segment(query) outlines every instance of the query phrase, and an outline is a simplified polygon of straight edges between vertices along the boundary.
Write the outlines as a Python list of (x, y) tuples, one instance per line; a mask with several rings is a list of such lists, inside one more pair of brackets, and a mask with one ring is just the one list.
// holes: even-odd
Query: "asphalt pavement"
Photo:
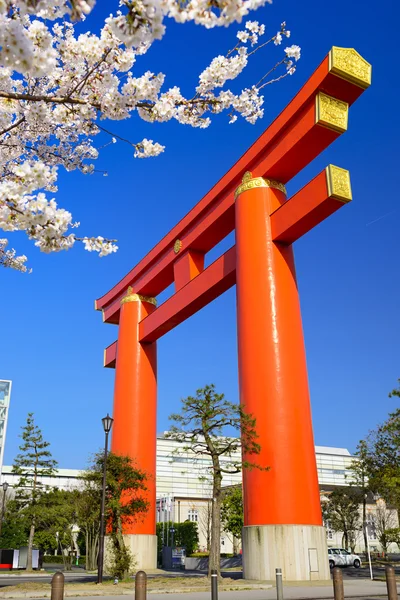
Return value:
[[(379, 582), (365, 581), (361, 580), (355, 581), (345, 581), (345, 598), (352, 598), (362, 600), (382, 600), (386, 595), (386, 584)], [(332, 600), (333, 596), (333, 591), (331, 586), (318, 586), (284, 586), (283, 592), (284, 600)], [(264, 590), (247, 590), (227, 592), (219, 592), (218, 596), (219, 600), (276, 600), (276, 588)], [(168, 593), (168, 600), (206, 600), (210, 600), (210, 592), (190, 592), (184, 594), (183, 599), (182, 594)], [(115, 595), (101, 596), (102, 600), (126, 600), (135, 595), (132, 588), (132, 595)], [(152, 594), (149, 594), (149, 600), (165, 600), (165, 594)], [(85, 596), (85, 600), (99, 600), (99, 596)], [(82, 597), (68, 597), (69, 600), (83, 600)], [(35, 600), (49, 600), (43, 598)]]

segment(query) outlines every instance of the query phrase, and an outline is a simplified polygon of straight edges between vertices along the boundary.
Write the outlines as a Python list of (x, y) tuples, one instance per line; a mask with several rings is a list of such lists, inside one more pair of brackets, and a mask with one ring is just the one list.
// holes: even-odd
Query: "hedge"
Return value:
[[(62, 564), (64, 563), (62, 555), (44, 555), (43, 558), (43, 563), (50, 564)], [(86, 557), (82, 555), (79, 559), (79, 565), (84, 565), (86, 561)], [(76, 564), (76, 558), (74, 558), (72, 562), (72, 564)]]

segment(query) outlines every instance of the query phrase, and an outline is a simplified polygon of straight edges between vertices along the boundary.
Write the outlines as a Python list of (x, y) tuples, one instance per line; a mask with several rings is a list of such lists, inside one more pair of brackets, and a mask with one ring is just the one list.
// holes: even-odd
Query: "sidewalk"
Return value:
[[(83, 597), (87, 600), (98, 600), (100, 596), (105, 600), (124, 600), (128, 597), (134, 598), (134, 584), (125, 587), (106, 585), (101, 588), (95, 588), (76, 584), (65, 587), (65, 598), (77, 599)], [(244, 582), (240, 587), (235, 581), (224, 591), (220, 588), (219, 597), (223, 600), (276, 600), (276, 591), (272, 584), (259, 582)], [(316, 584), (312, 585), (308, 584), (285, 583), (284, 588), (284, 600), (322, 600), (333, 599), (333, 586), (328, 581), (326, 585)], [(171, 585), (147, 591), (152, 600), (163, 600), (168, 593), (168, 600), (210, 600), (210, 590), (197, 586), (197, 588), (175, 586), (171, 581)], [(386, 583), (366, 580), (345, 580), (344, 584), (345, 598), (359, 598), (371, 600), (375, 598), (387, 597)], [(47, 589), (13, 590), (9, 588), (0, 591), (0, 598), (8, 599), (33, 598), (40, 600), (50, 598), (50, 585)], [(187, 594), (182, 598), (182, 593)]]

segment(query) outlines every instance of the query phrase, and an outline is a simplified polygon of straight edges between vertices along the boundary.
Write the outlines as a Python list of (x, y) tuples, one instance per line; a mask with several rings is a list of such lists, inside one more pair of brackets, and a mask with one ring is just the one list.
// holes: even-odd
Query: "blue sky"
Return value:
[[(356, 48), (373, 66), (373, 85), (350, 109), (349, 130), (288, 185), (291, 195), (330, 163), (350, 169), (354, 200), (294, 245), (303, 318), (316, 444), (345, 447), (354, 452), (357, 442), (396, 406), (396, 400), (387, 397), (400, 375), (400, 276), (400, 215), (398, 184), (398, 116), (399, 79), (396, 73), (398, 4), (387, 0), (377, 3), (340, 0), (325, 5), (315, 0), (276, 0), (250, 17), (265, 23), (272, 35), (284, 19), (293, 33), (290, 42), (300, 44), (303, 53), (296, 75), (266, 89), (265, 118), (254, 126), (241, 121), (229, 126), (226, 116), (220, 116), (208, 130), (200, 131), (174, 123), (151, 125), (134, 119), (113, 125), (113, 130), (135, 141), (148, 137), (168, 146), (165, 153), (156, 159), (134, 160), (130, 147), (119, 143), (103, 150), (96, 168), (108, 170), (108, 177), (60, 173), (58, 201), (81, 222), (80, 233), (117, 238), (121, 250), (115, 255), (100, 259), (78, 247), (68, 252), (48, 256), (41, 253), (20, 234), (12, 236), (12, 243), (29, 257), (33, 272), (30, 276), (4, 269), (1, 273), (0, 378), (14, 380), (4, 463), (10, 465), (18, 449), (20, 427), (32, 410), (61, 467), (80, 468), (87, 464), (88, 455), (103, 444), (101, 418), (112, 409), (114, 371), (102, 369), (103, 349), (117, 337), (117, 327), (102, 324), (101, 314), (94, 311), (94, 299), (100, 297), (146, 254), (207, 191), (262, 132), (308, 78), (333, 45)], [(211, 381), (234, 402), (238, 397), (236, 352), (235, 289), (231, 290), (159, 341), (158, 432), (168, 428), (168, 414), (179, 409), (179, 400)], [(210, 31), (192, 25), (181, 26), (169, 22), (166, 37), (135, 63), (139, 74), (148, 69), (167, 73), (166, 85), (179, 85), (186, 94), (196, 85), (197, 77), (213, 56), (232, 47), (238, 26)], [(241, 81), (244, 85), (255, 82), (275, 57), (272, 50), (258, 56)], [(100, 7), (86, 23), (95, 31), (101, 15)], [(229, 239), (211, 254), (208, 260), (233, 242)]]

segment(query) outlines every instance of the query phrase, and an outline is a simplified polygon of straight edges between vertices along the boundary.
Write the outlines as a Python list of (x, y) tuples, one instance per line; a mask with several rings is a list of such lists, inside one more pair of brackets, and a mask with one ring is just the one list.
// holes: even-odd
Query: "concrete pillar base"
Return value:
[(326, 535), (325, 527), (308, 525), (265, 525), (263, 526), (248, 526), (243, 528), (242, 544), (243, 550), (243, 579), (275, 581), (275, 568), (282, 568), (283, 581), (325, 581), (330, 580)]
[(131, 550), (135, 563), (135, 570), (140, 569), (146, 570), (147, 569), (157, 569), (157, 536), (148, 534), (127, 534), (123, 536), (126, 546)]
[[(148, 534), (125, 534), (123, 536), (125, 544), (132, 554), (134, 561), (134, 570), (157, 569), (157, 536)], [(108, 573), (109, 571), (110, 553), (110, 546), (111, 540), (107, 535), (105, 546), (105, 567)]]

